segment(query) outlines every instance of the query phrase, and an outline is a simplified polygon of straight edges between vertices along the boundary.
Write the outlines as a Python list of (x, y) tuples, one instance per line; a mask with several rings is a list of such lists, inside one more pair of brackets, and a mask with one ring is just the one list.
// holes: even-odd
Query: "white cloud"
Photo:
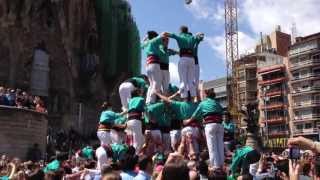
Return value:
[[(239, 55), (248, 53), (249, 52), (253, 52), (253, 50), (256, 44), (256, 40), (254, 38), (243, 32), (239, 31), (238, 33), (239, 49)], [(217, 55), (221, 57), (225, 60), (225, 36), (223, 33), (222, 35), (211, 37), (206, 37), (206, 41), (210, 46), (217, 54)]]
[(288, 0), (265, 0), (261, 1), (253, 0), (243, 0), (243, 2), (239, 4), (243, 14), (248, 21), (251, 29), (257, 34), (261, 32), (267, 34), (271, 32), (275, 29), (276, 25), (281, 25), (283, 31), (290, 34), (291, 32), (292, 23), (295, 22), (298, 30), (298, 35), (303, 36), (318, 32), (320, 31), (319, 18), (320, 20), (320, 5), (319, 0), (294, 0), (296, 1)]
[[(297, 31), (298, 35), (303, 36), (318, 32), (320, 31), (319, 18), (320, 20), (320, 5), (319, 0), (261, 0), (263, 1), (255, 0), (241, 0), (238, 2), (239, 14), (238, 18), (241, 25), (239, 28), (239, 55), (247, 52), (251, 52), (257, 42), (260, 32), (264, 34), (268, 34), (274, 30), (277, 25), (281, 26), (283, 32), (291, 34), (291, 28), (293, 23), (296, 23)], [(222, 1), (206, 0), (194, 0), (190, 5), (186, 5), (186, 7), (193, 15), (195, 17), (199, 19), (205, 19), (212, 23), (217, 23), (221, 27), (221, 31), (224, 30), (224, 9)], [(212, 37), (206, 37), (206, 41), (217, 54), (225, 59), (225, 36), (220, 32), (220, 35), (210, 36)], [(241, 27), (249, 28), (254, 34), (248, 34), (243, 31)]]
[(218, 3), (217, 1), (209, 0), (193, 0), (191, 4), (185, 6), (193, 15), (195, 18), (200, 19), (208, 19), (214, 21), (223, 22), (224, 20), (224, 7), (219, 4)]
[(170, 62), (169, 65), (170, 79), (171, 83), (176, 84), (174, 85), (178, 85), (180, 81), (179, 78), (178, 68), (177, 63)]

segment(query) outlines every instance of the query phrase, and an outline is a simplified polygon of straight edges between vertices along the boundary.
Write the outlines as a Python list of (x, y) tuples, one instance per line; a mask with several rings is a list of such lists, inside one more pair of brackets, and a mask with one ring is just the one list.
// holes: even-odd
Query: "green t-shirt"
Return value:
[(169, 127), (170, 125), (170, 121), (167, 121), (165, 115), (165, 104), (161, 102), (156, 103), (147, 105), (147, 109), (146, 113), (147, 113), (149, 117), (148, 118), (149, 121), (153, 120), (154, 121), (161, 127)]
[(81, 152), (82, 152), (82, 156), (87, 159), (93, 159), (93, 154), (94, 152), (92, 148), (90, 147), (86, 147), (84, 148), (83, 148)]
[(197, 106), (198, 105), (192, 102), (188, 102), (172, 101), (170, 104), (171, 107), (175, 112), (177, 116), (177, 120), (178, 119), (182, 121), (190, 118), (195, 110), (196, 110)]
[(115, 120), (121, 117), (121, 115), (110, 110), (105, 110), (107, 111), (103, 111), (100, 116), (100, 123), (104, 123), (113, 124)]
[(125, 124), (127, 119), (126, 118), (122, 116), (123, 117), (120, 117), (116, 119), (115, 118), (114, 124), (118, 125), (122, 125)]
[(113, 153), (113, 161), (117, 161), (122, 159), (125, 154), (128, 150), (128, 146), (124, 144), (120, 144), (115, 143), (111, 144), (111, 148)]
[(169, 86), (169, 87), (168, 89), (169, 93), (173, 94), (179, 91), (179, 88), (176, 86), (170, 83)]
[(134, 85), (136, 87), (143, 90), (144, 92), (145, 93), (146, 93), (149, 86), (148, 85), (143, 78), (137, 77), (132, 77), (130, 80)]
[(237, 169), (239, 165), (243, 158), (244, 159), (248, 153), (254, 150), (252, 147), (248, 146), (245, 146), (241, 148), (236, 150), (232, 158), (232, 162), (230, 166), (230, 171), (231, 169), (232, 174), (235, 174)]
[(44, 169), (43, 168), (44, 173), (53, 172), (57, 171), (60, 167), (60, 162), (57, 160), (55, 160), (53, 161), (48, 164), (47, 165)]
[(201, 36), (196, 36), (197, 40), (194, 46), (193, 51), (195, 57), (198, 56), (198, 47), (200, 43), (203, 39), (203, 37)]
[(222, 106), (214, 99), (209, 98), (205, 98), (202, 102), (201, 101), (197, 108), (192, 115), (193, 118), (198, 119), (203, 119), (204, 116), (214, 113), (218, 114), (222, 114), (223, 110)]
[(128, 104), (128, 112), (136, 111), (140, 112), (144, 112), (145, 106), (145, 102), (144, 98), (140, 97), (134, 97), (132, 98), (131, 98)]
[(145, 88), (146, 84), (145, 80), (143, 78), (137, 77), (133, 77), (132, 76), (131, 81), (133, 81), (134, 85), (139, 88)]
[(176, 55), (176, 51), (175, 53), (173, 50), (165, 48), (163, 45), (160, 45), (160, 50), (161, 54), (160, 55), (160, 59), (161, 63), (168, 64), (169, 64), (169, 57), (175, 55)]
[(0, 176), (0, 180), (9, 180), (9, 177), (7, 176), (2, 176), (1, 178)]
[(170, 34), (169, 37), (176, 39), (177, 42), (180, 49), (191, 49), (193, 50), (195, 46), (196, 43), (201, 41), (201, 38), (200, 37), (196, 37), (186, 33), (181, 33), (179, 34)]
[(147, 56), (154, 55), (160, 57), (161, 53), (160, 49), (160, 45), (163, 43), (162, 38), (163, 37), (159, 36), (154, 38), (153, 39), (144, 41), (142, 44), (142, 48), (144, 51), (146, 55)]
[(235, 125), (233, 122), (225, 123), (223, 120), (222, 124), (225, 130), (231, 133), (234, 133), (235, 131), (236, 126)]

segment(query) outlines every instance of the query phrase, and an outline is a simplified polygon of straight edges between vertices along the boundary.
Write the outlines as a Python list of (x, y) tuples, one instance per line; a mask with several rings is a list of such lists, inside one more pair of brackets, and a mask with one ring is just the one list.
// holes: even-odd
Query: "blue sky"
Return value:
[[(225, 76), (225, 60), (224, 20), (224, 11), (223, 0), (195, 0), (189, 5), (185, 5), (184, 0), (128, 0), (132, 7), (133, 16), (135, 17), (140, 33), (142, 39), (148, 30), (155, 30), (159, 32), (167, 31), (170, 32), (177, 32), (181, 24), (189, 26), (190, 31), (194, 33), (198, 32), (202, 32), (206, 34), (205, 41), (199, 45), (199, 58), (201, 71), (200, 75), (200, 79), (205, 80), (211, 80), (216, 78)], [(320, 27), (318, 19), (320, 18), (320, 3), (315, 0), (295, 0), (295, 4), (290, 0), (265, 0), (261, 1), (253, 0), (238, 0), (239, 24), (239, 52), (243, 54), (251, 51), (255, 45), (260, 32), (267, 34), (274, 30), (276, 25), (281, 25), (283, 31), (289, 33), (293, 22), (297, 24), (298, 35), (306, 35), (320, 31)], [(178, 55), (170, 59), (171, 62), (170, 67), (171, 79), (175, 84), (179, 83), (177, 69)], [(177, 48), (176, 42), (171, 39), (170, 44), (170, 48)], [(145, 56), (142, 52), (142, 72), (144, 72)]]

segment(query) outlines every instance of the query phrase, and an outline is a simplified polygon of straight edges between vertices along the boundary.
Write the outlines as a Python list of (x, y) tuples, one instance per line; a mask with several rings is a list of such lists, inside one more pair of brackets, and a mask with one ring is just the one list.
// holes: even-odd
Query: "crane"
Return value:
[(227, 91), (228, 109), (231, 114), (235, 115), (239, 107), (237, 107), (237, 91), (236, 76), (236, 72), (234, 68), (234, 63), (238, 58), (238, 28), (237, 15), (238, 17), (237, 8), (237, 0), (225, 0), (224, 4), (225, 6), (225, 39), (226, 57), (226, 61), (227, 83)]

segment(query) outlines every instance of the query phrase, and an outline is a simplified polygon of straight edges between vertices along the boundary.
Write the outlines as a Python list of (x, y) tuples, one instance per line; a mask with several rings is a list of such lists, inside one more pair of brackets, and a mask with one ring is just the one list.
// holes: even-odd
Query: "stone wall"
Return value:
[[(137, 28), (132, 16), (128, 2), (124, 0), (9, 0), (0, 0), (0, 86), (19, 88), (31, 93), (30, 82), (35, 50), (39, 44), (43, 44), (49, 57), (49, 74), (48, 83), (49, 89), (48, 96), (43, 98), (46, 102), (49, 114), (49, 126), (66, 129), (72, 127), (86, 134), (96, 131), (100, 108), (103, 101), (108, 100), (120, 111), (120, 106), (118, 92), (118, 87), (120, 83), (129, 77), (138, 73), (140, 68), (140, 42)], [(116, 28), (111, 23), (115, 23), (121, 28)], [(44, 96), (35, 92), (32, 95)], [(126, 28), (125, 32), (119, 31)], [(99, 18), (95, 17), (98, 12)], [(82, 108), (80, 112), (80, 103)], [(107, 72), (115, 72), (110, 74)]]
[(38, 143), (40, 148), (43, 154), (45, 151), (46, 144), (47, 126), (48, 122), (46, 114), (39, 113), (31, 110), (22, 109), (11, 107), (0, 106), (0, 154), (4, 153), (10, 156), (18, 157), (23, 159), (26, 158), (27, 151), (29, 147), (33, 145), (34, 143)]

